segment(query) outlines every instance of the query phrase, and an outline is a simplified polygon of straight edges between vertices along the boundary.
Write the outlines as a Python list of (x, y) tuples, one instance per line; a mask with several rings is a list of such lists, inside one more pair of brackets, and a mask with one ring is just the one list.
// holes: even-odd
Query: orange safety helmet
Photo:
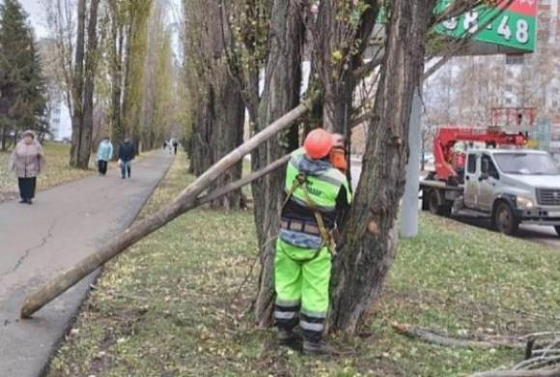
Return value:
[(307, 156), (313, 159), (321, 159), (327, 156), (330, 152), (334, 144), (334, 140), (333, 135), (329, 132), (321, 128), (312, 130), (305, 139), (303, 147)]

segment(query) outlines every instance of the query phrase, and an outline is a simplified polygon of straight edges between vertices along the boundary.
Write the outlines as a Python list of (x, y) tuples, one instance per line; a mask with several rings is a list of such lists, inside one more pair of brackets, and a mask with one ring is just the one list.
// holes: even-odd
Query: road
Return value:
[[(518, 234), (517, 237), (543, 244), (560, 249), (560, 239), (553, 227), (528, 225), (522, 225)], [(478, 218), (477, 220), (470, 217), (456, 217), (455, 220), (462, 222), (466, 224), (483, 228), (489, 229), (490, 223), (488, 219)], [(361, 172), (361, 163), (358, 159), (353, 159), (351, 164), (352, 186), (355, 190), (357, 186)]]
[(132, 179), (122, 180), (114, 169), (105, 177), (94, 176), (38, 193), (34, 206), (22, 205), (16, 202), (7, 202), (0, 205), (0, 377), (35, 377), (41, 375), (59, 341), (64, 335), (76, 316), (80, 305), (97, 275), (98, 270), (36, 313), (32, 320), (19, 320), (19, 309), (26, 295), (39, 286), (79, 261), (98, 247), (129, 226), (164, 175), (173, 158), (158, 151), (154, 156), (145, 157), (132, 167)]

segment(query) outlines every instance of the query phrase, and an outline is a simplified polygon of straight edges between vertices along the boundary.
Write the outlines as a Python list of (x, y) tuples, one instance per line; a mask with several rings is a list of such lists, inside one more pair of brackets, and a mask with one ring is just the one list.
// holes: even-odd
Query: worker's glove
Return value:
[(333, 147), (330, 153), (330, 161), (333, 167), (339, 170), (345, 175), (348, 169), (348, 163), (346, 159), (346, 152), (344, 148), (337, 147)]

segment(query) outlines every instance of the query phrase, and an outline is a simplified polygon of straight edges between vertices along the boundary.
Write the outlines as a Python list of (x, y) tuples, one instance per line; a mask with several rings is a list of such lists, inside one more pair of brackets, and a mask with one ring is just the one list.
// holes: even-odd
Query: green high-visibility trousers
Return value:
[(331, 255), (327, 247), (322, 248), (315, 258), (316, 250), (312, 249), (305, 249), (293, 246), (279, 239), (276, 244), (275, 267), (275, 288), (276, 292), (275, 319), (276, 324), (280, 329), (291, 330), (299, 323), (305, 336), (309, 341), (316, 342), (320, 341), (329, 304), (329, 286), (331, 274)]

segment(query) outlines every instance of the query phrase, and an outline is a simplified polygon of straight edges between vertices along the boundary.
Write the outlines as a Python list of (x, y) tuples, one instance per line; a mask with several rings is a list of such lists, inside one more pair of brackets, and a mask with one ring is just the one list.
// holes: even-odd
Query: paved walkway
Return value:
[(38, 312), (32, 320), (19, 320), (19, 308), (27, 293), (77, 262), (97, 247), (108, 241), (111, 237), (127, 228), (164, 175), (173, 158), (159, 151), (154, 156), (146, 157), (132, 166), (132, 179), (122, 180), (116, 170), (109, 171), (106, 177), (94, 176), (39, 193), (33, 206), (10, 202), (0, 204), (0, 377), (34, 377), (41, 374), (58, 342), (64, 335), (76, 314), (91, 282), (99, 272), (95, 272)]

